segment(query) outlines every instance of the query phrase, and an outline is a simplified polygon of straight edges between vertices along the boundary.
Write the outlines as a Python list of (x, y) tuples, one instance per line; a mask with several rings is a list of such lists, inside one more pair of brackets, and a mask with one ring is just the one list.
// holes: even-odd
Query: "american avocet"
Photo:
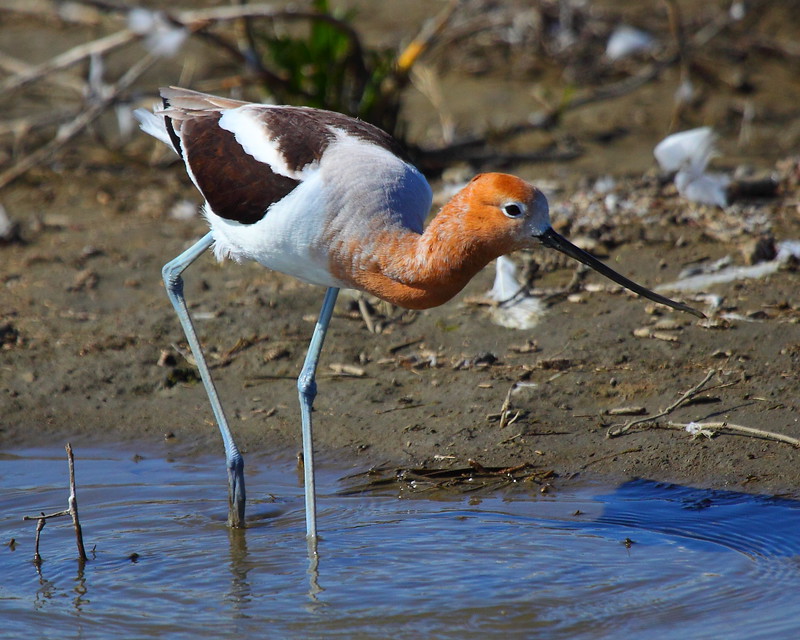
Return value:
[(302, 425), (307, 531), (310, 540), (316, 539), (316, 521), (311, 411), (316, 392), (315, 371), (339, 289), (345, 287), (361, 290), (405, 308), (423, 309), (441, 305), (458, 293), (478, 271), (495, 258), (519, 249), (544, 245), (574, 258), (621, 285), (653, 301), (702, 317), (699, 311), (655, 293), (622, 276), (556, 233), (550, 225), (547, 199), (538, 189), (518, 177), (497, 173), (480, 174), (450, 200), (423, 230), (432, 201), (431, 188), (420, 172), (406, 160), (398, 143), (381, 129), (341, 114), (312, 108), (255, 104), (174, 88), (161, 89), (164, 109), (136, 111), (144, 131), (170, 145), (183, 159), (190, 177), (205, 199), (204, 213), (211, 230), (189, 249), (163, 267), (164, 281), (194, 356), (224, 442), (229, 482), (229, 524), (244, 527), (245, 495), (242, 458), (231, 433), (190, 318), (183, 293), (182, 272), (212, 245), (217, 259), (254, 260), (265, 266), (328, 289), (298, 381)]

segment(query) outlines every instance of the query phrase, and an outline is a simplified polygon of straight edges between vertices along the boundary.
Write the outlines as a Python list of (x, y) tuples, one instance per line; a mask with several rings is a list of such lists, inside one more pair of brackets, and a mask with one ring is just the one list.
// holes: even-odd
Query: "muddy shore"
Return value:
[[(710, 438), (668, 428), (634, 429), (619, 438), (607, 438), (608, 427), (663, 410), (715, 369), (718, 373), (705, 392), (658, 422), (726, 422), (800, 438), (800, 272), (791, 260), (769, 276), (711, 285), (699, 292), (669, 293), (709, 313), (711, 322), (650, 305), (590, 274), (579, 291), (549, 298), (547, 311), (535, 328), (523, 331), (496, 326), (481, 299), (492, 284), (493, 269), (485, 269), (451, 304), (414, 314), (367, 301), (381, 333), (370, 333), (354, 297), (341, 295), (320, 368), (315, 428), (317, 454), (330, 464), (363, 468), (383, 462), (400, 467), (497, 466), (530, 465), (555, 472), (557, 481), (594, 474), (620, 480), (635, 476), (690, 485), (800, 496), (800, 448), (765, 438), (720, 433)], [(141, 138), (123, 150), (103, 148), (87, 137), (69, 148), (57, 162), (33, 170), (4, 190), (1, 203), (19, 226), (18, 237), (0, 247), (0, 447), (111, 443), (177, 455), (223, 451), (202, 386), (188, 360), (181, 330), (163, 290), (159, 269), (206, 231), (201, 217), (171, 215), (177, 202), (200, 203), (181, 166), (153, 153), (153, 142)], [(800, 239), (800, 162), (786, 154), (750, 158), (759, 175), (772, 175), (779, 186), (769, 198), (742, 198), (725, 211), (688, 203), (658, 173), (652, 160), (638, 171), (614, 170), (614, 156), (628, 152), (612, 146), (607, 155), (570, 165), (505, 167), (548, 190), (555, 227), (574, 240), (580, 239), (617, 270), (651, 288), (676, 280), (684, 268), (729, 257), (735, 265), (754, 260), (751, 244), (768, 233), (776, 242)], [(209, 254), (186, 273), (187, 295), (229, 418), (243, 450), (293, 456), (300, 448), (299, 415), (295, 383), (323, 291), (252, 264), (217, 264)], [(536, 270), (532, 286), (544, 293), (562, 292), (575, 274), (575, 265), (543, 250), (516, 259)], [(614, 175), (612, 186), (595, 189), (597, 178)], [(639, 151), (644, 158), (654, 141), (645, 135)], [(625, 206), (608, 207), (608, 193)], [(599, 226), (584, 220), (607, 214)]]
[[(493, 325), (486, 307), (469, 302), (491, 288), (492, 270), (483, 271), (458, 299), (438, 309), (413, 314), (373, 307), (383, 332), (370, 334), (353, 298), (342, 297), (321, 364), (316, 412), (316, 444), (321, 456), (366, 466), (387, 461), (400, 466), (465, 466), (469, 458), (495, 467), (529, 462), (563, 476), (586, 473), (676, 481), (685, 484), (794, 494), (800, 482), (799, 450), (783, 443), (730, 435), (694, 439), (684, 432), (659, 429), (637, 430), (616, 439), (606, 439), (607, 427), (632, 418), (608, 414), (625, 407), (640, 407), (651, 414), (666, 407), (715, 368), (726, 387), (713, 389), (668, 418), (679, 422), (725, 421), (799, 437), (800, 310), (796, 299), (800, 275), (790, 267), (767, 277), (713, 286), (713, 293), (724, 298), (721, 308), (742, 317), (707, 328), (698, 320), (607, 289), (596, 275), (588, 279), (603, 288), (554, 302), (535, 329), (523, 332)], [(191, 194), (176, 167), (165, 174), (141, 167), (121, 174), (99, 168), (46, 175), (38, 189), (20, 186), (9, 201), (16, 211), (40, 193), (42, 206), (27, 205), (38, 226), (25, 243), (3, 247), (2, 446), (146, 441), (172, 450), (213, 451), (221, 448), (203, 390), (185, 356), (181, 331), (161, 286), (159, 267), (204, 230), (202, 221), (163, 218), (162, 210), (171, 197)], [(321, 298), (321, 291), (253, 265), (216, 264), (210, 255), (187, 274), (187, 293), (232, 424), (245, 450), (293, 452), (299, 448), (299, 416), (294, 382)], [(650, 287), (675, 278), (682, 267), (700, 259), (715, 260), (730, 254), (741, 260), (736, 247), (668, 222), (686, 205), (674, 196), (663, 198), (665, 224), (653, 228), (629, 223), (606, 259), (617, 268)], [(555, 290), (569, 283), (575, 269), (554, 259), (537, 285)], [(775, 203), (768, 205), (786, 237), (800, 237), (794, 209)], [(660, 321), (672, 329), (660, 337), (635, 337)], [(509, 424), (501, 427), (498, 416), (508, 395)], [(623, 182), (620, 189), (630, 194), (637, 184)]]

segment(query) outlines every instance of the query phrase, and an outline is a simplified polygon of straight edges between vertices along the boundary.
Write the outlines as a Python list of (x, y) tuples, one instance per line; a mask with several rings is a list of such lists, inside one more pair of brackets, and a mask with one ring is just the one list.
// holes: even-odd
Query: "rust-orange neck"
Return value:
[(331, 258), (331, 273), (339, 280), (349, 286), (366, 291), (400, 306), (419, 309), (433, 307), (444, 303), (460, 292), (474, 275), (495, 258), (532, 244), (527, 217), (505, 214), (504, 207), (511, 203), (522, 211), (535, 205), (537, 193), (529, 184), (514, 176), (493, 173), (479, 175), (449, 201), (421, 235), (397, 223), (370, 231), (366, 227), (363, 235), (338, 241)]
[(360, 259), (361, 267), (350, 274), (354, 286), (404, 308), (424, 309), (441, 305), (460, 292), (471, 279), (491, 261), (509, 250), (509, 246), (478, 225), (467, 223), (465, 205), (459, 194), (439, 212), (422, 235), (406, 230), (393, 229), (381, 232), (370, 243), (370, 254)]

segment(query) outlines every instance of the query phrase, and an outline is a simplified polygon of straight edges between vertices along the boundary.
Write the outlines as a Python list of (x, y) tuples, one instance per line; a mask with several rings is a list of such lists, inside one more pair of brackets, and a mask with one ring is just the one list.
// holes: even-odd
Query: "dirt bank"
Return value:
[[(614, 414), (627, 407), (653, 414), (670, 405), (714, 368), (719, 374), (692, 404), (680, 408), (660, 422), (726, 422), (800, 438), (800, 300), (800, 274), (791, 263), (769, 276), (704, 286), (703, 295), (675, 293), (712, 315), (710, 323), (649, 305), (590, 275), (577, 293), (553, 297), (538, 327), (524, 332), (494, 325), (486, 306), (474, 302), (491, 287), (493, 272), (486, 269), (452, 304), (420, 313), (372, 307), (382, 333), (370, 334), (353, 298), (342, 296), (325, 348), (315, 409), (317, 449), (324, 459), (365, 466), (385, 461), (400, 466), (463, 466), (472, 458), (485, 465), (511, 466), (527, 462), (565, 478), (575, 474), (600, 474), (616, 478), (636, 476), (696, 485), (795, 495), (800, 492), (800, 451), (789, 444), (748, 436), (694, 437), (681, 430), (636, 429), (619, 438), (606, 438), (608, 427), (638, 417)], [(179, 201), (199, 202), (181, 167), (160, 157), (152, 164), (152, 142), (141, 138), (123, 151), (108, 149), (89, 139), (76, 142), (54, 164), (32, 171), (2, 192), (2, 204), (20, 227), (20, 238), (0, 246), (0, 446), (109, 442), (147, 442), (170, 451), (221, 451), (203, 389), (186, 358), (182, 332), (162, 288), (159, 268), (205, 231), (201, 218), (169, 215)], [(685, 267), (731, 257), (734, 264), (745, 264), (748, 246), (766, 232), (779, 241), (800, 239), (797, 159), (759, 155), (753, 161), (763, 176), (771, 172), (781, 186), (771, 199), (743, 198), (726, 211), (689, 204), (648, 164), (633, 172), (628, 165), (605, 191), (591, 189), (598, 177), (613, 173), (615, 153), (629, 157), (629, 134), (621, 147), (597, 143), (590, 167), (585, 155), (578, 164), (511, 167), (515, 172), (549, 189), (555, 226), (573, 239), (580, 238), (618, 270), (651, 288), (676, 279)], [(245, 451), (273, 451), (289, 456), (299, 449), (299, 419), (295, 381), (323, 292), (253, 265), (216, 264), (209, 255), (186, 273), (188, 298), (233, 427)], [(575, 266), (542, 250), (522, 259), (539, 267), (532, 283), (547, 293), (562, 290), (573, 278)], [(593, 132), (608, 106), (569, 124)], [(637, 147), (640, 158), (648, 157), (653, 141), (648, 133)]]

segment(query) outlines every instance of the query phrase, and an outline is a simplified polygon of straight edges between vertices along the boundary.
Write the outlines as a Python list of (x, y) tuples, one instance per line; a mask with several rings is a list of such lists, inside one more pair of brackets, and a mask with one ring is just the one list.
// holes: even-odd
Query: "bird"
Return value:
[(202, 212), (210, 231), (161, 269), (166, 289), (191, 348), (224, 444), (228, 479), (228, 525), (245, 528), (244, 462), (227, 421), (184, 298), (182, 272), (210, 249), (218, 260), (251, 261), (327, 290), (297, 383), (301, 414), (307, 540), (317, 540), (316, 501), (313, 459), (312, 408), (317, 392), (315, 373), (339, 289), (350, 287), (407, 309), (428, 309), (445, 303), (459, 293), (480, 270), (501, 255), (542, 246), (558, 250), (644, 298), (702, 318), (702, 312), (658, 294), (626, 278), (557, 233), (550, 224), (548, 199), (537, 187), (514, 175), (490, 172), (480, 173), (453, 196), (425, 226), (432, 204), (432, 189), (423, 174), (411, 163), (400, 144), (386, 132), (362, 120), (331, 111), (308, 107), (250, 103), (176, 87), (161, 88), (162, 106), (134, 111), (142, 130), (165, 143), (177, 153), (204, 201)]

